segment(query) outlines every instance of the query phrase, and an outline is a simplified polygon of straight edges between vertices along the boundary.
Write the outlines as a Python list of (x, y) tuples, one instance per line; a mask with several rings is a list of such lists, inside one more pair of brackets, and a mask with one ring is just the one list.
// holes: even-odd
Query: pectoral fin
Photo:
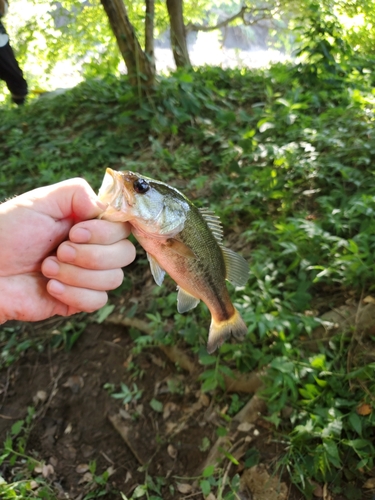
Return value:
[(173, 251), (178, 254), (184, 257), (192, 258), (196, 258), (196, 256), (192, 249), (180, 241), (177, 240), (173, 238), (170, 238), (166, 240), (165, 246), (166, 246)]
[(241, 286), (245, 285), (248, 280), (249, 276), (249, 265), (247, 261), (241, 256), (233, 251), (227, 248), (222, 246), (221, 248), (223, 255), (225, 263), (226, 269), (226, 279), (234, 285), (237, 286)]
[(179, 313), (183, 313), (188, 311), (196, 307), (200, 301), (201, 300), (193, 296), (178, 286), (177, 307)]
[(161, 286), (163, 282), (165, 274), (165, 272), (160, 266), (154, 257), (148, 253), (147, 252), (147, 257), (150, 264), (150, 266), (151, 272), (157, 285)]

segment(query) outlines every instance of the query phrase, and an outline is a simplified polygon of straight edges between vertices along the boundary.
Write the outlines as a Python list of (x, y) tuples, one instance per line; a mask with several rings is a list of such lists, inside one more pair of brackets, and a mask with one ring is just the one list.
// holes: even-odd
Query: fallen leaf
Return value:
[(119, 411), (119, 413), (124, 420), (132, 420), (132, 418), (131, 414), (127, 411), (125, 409), (121, 408)]
[(109, 466), (106, 470), (107, 475), (108, 473), (108, 477), (112, 476), (115, 472), (116, 470), (112, 464), (111, 466)]
[(315, 497), (322, 498), (324, 493), (323, 491), (323, 487), (321, 485), (317, 484), (315, 484), (315, 487), (313, 491), (313, 494)]
[(375, 297), (369, 295), (367, 296), (363, 299), (363, 303), (370, 303), (375, 304)]
[(187, 494), (191, 492), (192, 490), (192, 486), (186, 483), (177, 483), (177, 488), (179, 492), (183, 494)]
[(363, 488), (367, 489), (371, 489), (375, 488), (375, 478), (370, 478), (364, 483)]
[(82, 474), (88, 471), (89, 469), (89, 465), (87, 464), (79, 464), (75, 469), (77, 473)]
[(90, 472), (86, 472), (83, 476), (78, 483), (79, 484), (92, 482), (93, 478), (92, 474)]
[(84, 382), (83, 377), (77, 375), (73, 375), (68, 378), (68, 379), (63, 385), (63, 387), (67, 387), (71, 389), (71, 391), (75, 394), (79, 392), (83, 387), (84, 386)]
[(64, 434), (70, 434), (72, 431), (72, 425), (73, 424), (69, 423), (68, 424), (64, 431)]
[(44, 478), (48, 478), (49, 476), (54, 474), (54, 469), (52, 465), (50, 464), (47, 465), (45, 464), (42, 469), (42, 475)]
[(201, 402), (204, 407), (208, 407), (210, 403), (210, 399), (208, 395), (207, 394), (202, 392), (199, 397), (199, 401)]
[(362, 403), (361, 405), (357, 407), (357, 410), (356, 410), (358, 414), (364, 416), (368, 415), (372, 412), (372, 408), (369, 404), (365, 403)]
[(33, 399), (33, 400), (37, 405), (40, 401), (42, 403), (46, 401), (47, 397), (47, 392), (42, 390), (38, 390), (36, 394)]
[(252, 493), (252, 500), (287, 500), (288, 489), (285, 483), (281, 482), (277, 476), (270, 476), (266, 468), (262, 463), (258, 465), (245, 470), (241, 477), (241, 488), (245, 490), (246, 486)]
[(242, 422), (242, 423), (238, 425), (237, 429), (238, 431), (248, 433), (253, 427), (254, 429), (254, 424), (247, 422)]
[(165, 362), (160, 358), (152, 354), (150, 354), (151, 359), (153, 363), (157, 366), (161, 368), (164, 368), (165, 364)]
[(172, 412), (177, 410), (178, 408), (178, 407), (175, 403), (171, 402), (167, 402), (164, 406), (163, 413), (163, 418), (164, 420), (168, 419)]
[(173, 445), (169, 444), (167, 448), (167, 451), (170, 457), (174, 459), (177, 457), (177, 450)]

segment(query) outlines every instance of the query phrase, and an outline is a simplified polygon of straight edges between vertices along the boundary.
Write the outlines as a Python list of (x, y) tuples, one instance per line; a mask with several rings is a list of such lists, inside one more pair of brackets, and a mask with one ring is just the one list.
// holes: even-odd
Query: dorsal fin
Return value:
[(219, 216), (215, 215), (215, 214), (212, 210), (205, 208), (199, 208), (199, 210), (215, 238), (220, 245), (222, 243), (223, 235), (223, 231), (221, 222)]

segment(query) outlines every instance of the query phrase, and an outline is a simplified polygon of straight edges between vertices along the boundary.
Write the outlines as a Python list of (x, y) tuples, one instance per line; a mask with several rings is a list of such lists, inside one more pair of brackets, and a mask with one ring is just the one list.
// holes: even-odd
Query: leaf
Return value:
[(199, 484), (203, 495), (206, 496), (210, 493), (211, 489), (211, 486), (209, 481), (207, 480), (201, 480)]
[(200, 355), (199, 359), (199, 363), (203, 365), (210, 365), (216, 363), (217, 359), (215, 356), (213, 356), (206, 354), (202, 354), (204, 355)]
[(375, 478), (373, 477), (366, 480), (367, 481), (363, 484), (363, 488), (367, 489), (371, 489), (375, 488)]
[(12, 425), (11, 430), (11, 435), (14, 436), (19, 434), (24, 424), (24, 420), (19, 420)]
[(132, 498), (136, 499), (139, 498), (143, 497), (147, 492), (147, 486), (145, 485), (141, 485), (137, 486), (133, 493)]
[(191, 492), (192, 491), (192, 487), (190, 484), (184, 483), (177, 483), (177, 488), (179, 492), (183, 494), (187, 494)]
[(207, 379), (206, 379), (201, 388), (203, 392), (208, 392), (213, 390), (216, 389), (216, 388), (218, 384), (218, 380), (215, 378), (209, 378)]
[(115, 309), (115, 305), (113, 304), (107, 304), (97, 311), (97, 315), (96, 320), (99, 324), (103, 323), (113, 311)]
[(213, 465), (208, 465), (204, 470), (202, 476), (206, 478), (207, 477), (209, 477), (213, 475), (215, 470), (215, 466)]
[(262, 133), (270, 129), (275, 127), (275, 124), (274, 124), (270, 122), (266, 122), (259, 126), (259, 131)]
[(327, 453), (329, 461), (334, 465), (334, 466), (339, 468), (341, 465), (341, 461), (340, 459), (338, 450), (337, 445), (334, 441), (330, 440), (324, 440), (323, 445), (323, 446)]
[(271, 363), (270, 366), (275, 369), (283, 373), (293, 373), (294, 371), (295, 366), (293, 362), (284, 357), (280, 358), (275, 358)]
[(362, 434), (362, 422), (359, 416), (355, 413), (351, 413), (348, 419), (351, 425), (356, 432), (360, 435)]
[(150, 401), (150, 405), (153, 410), (159, 413), (162, 413), (163, 411), (163, 404), (159, 401), (154, 398)]
[(372, 411), (372, 407), (368, 404), (367, 403), (363, 403), (359, 406), (358, 406), (356, 410), (359, 415), (365, 416), (369, 415)]

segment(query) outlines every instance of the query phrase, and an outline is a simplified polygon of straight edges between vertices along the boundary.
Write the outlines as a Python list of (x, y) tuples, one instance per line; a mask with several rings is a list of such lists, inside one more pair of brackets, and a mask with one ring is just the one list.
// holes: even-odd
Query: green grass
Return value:
[[(235, 368), (244, 372), (268, 367), (266, 396), (269, 410), (268, 418), (274, 425), (276, 438), (286, 443), (286, 452), (278, 464), (281, 470), (287, 470), (292, 481), (308, 498), (312, 498), (311, 480), (330, 483), (331, 490), (358, 499), (357, 479), (365, 478), (373, 466), (374, 450), (371, 437), (375, 417), (373, 411), (365, 417), (356, 411), (364, 401), (372, 406), (374, 365), (358, 356), (347, 364), (352, 342), (350, 336), (338, 334), (312, 352), (301, 340), (308, 337), (321, 320), (307, 313), (320, 298), (325, 304), (320, 313), (337, 305), (336, 294), (351, 294), (359, 299), (361, 293), (372, 294), (375, 281), (374, 253), (375, 249), (375, 171), (374, 92), (372, 71), (356, 62), (344, 72), (311, 71), (312, 64), (296, 66), (276, 65), (265, 71), (224, 70), (209, 67), (192, 72), (178, 72), (160, 80), (152, 100), (140, 102), (134, 97), (126, 79), (107, 78), (87, 82), (54, 99), (32, 101), (22, 109), (4, 110), (0, 126), (0, 198), (5, 198), (32, 188), (75, 176), (84, 176), (97, 190), (106, 167), (135, 170), (178, 186), (200, 206), (211, 206), (222, 219), (226, 235), (250, 263), (251, 277), (246, 287), (230, 291), (249, 328), (249, 337), (243, 345), (227, 344), (210, 360), (205, 353), (207, 310), (202, 306), (185, 316), (176, 314), (175, 294), (165, 286), (157, 288), (148, 313), (155, 334), (134, 338), (138, 350), (156, 341), (168, 344), (184, 341), (208, 366), (202, 380), (203, 390), (221, 392), (223, 375)], [(172, 332), (164, 326), (171, 317), (175, 325)], [(291, 408), (288, 418), (281, 416), (285, 405)]]

